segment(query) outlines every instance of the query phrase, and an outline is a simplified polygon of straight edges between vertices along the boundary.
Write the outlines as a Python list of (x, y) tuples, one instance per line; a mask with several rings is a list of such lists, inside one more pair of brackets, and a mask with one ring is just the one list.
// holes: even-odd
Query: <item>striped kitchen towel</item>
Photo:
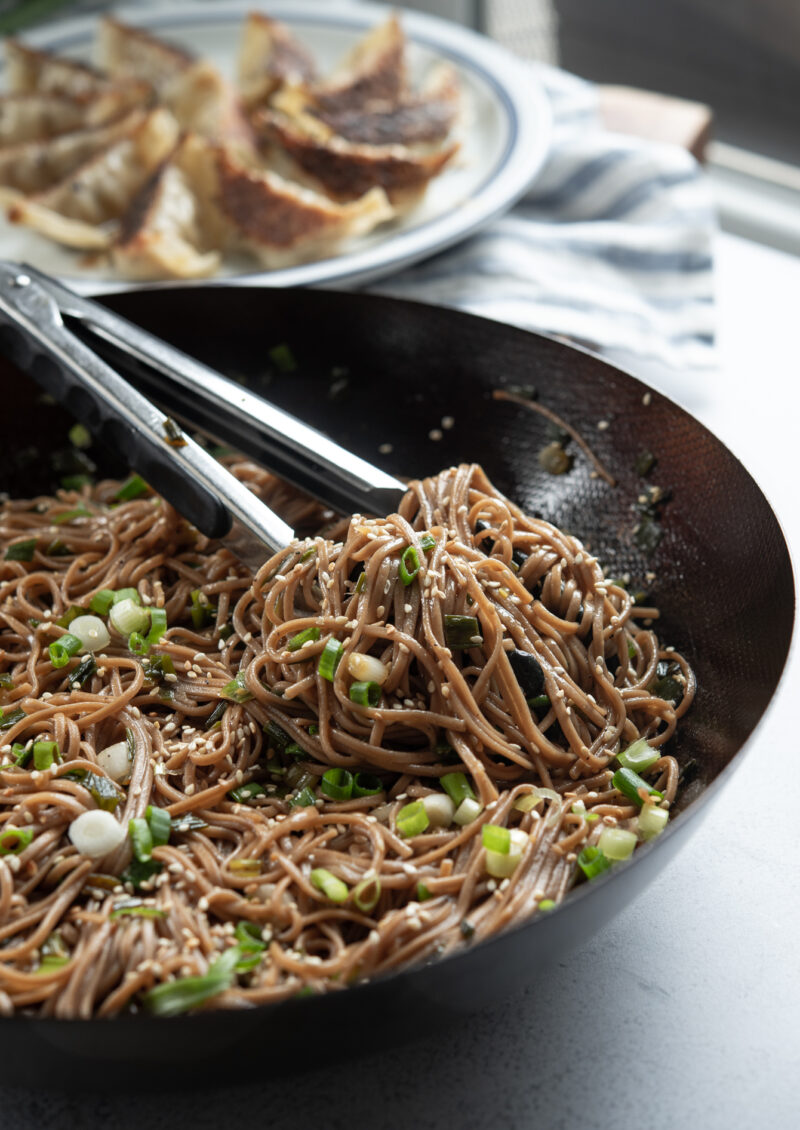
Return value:
[(651, 142), (606, 131), (599, 120), (594, 86), (553, 67), (539, 67), (552, 104), (555, 131), (550, 157), (529, 192), (514, 209), (462, 244), (370, 287), (375, 292), (455, 307), (534, 330), (560, 335), (649, 373), (709, 368), (715, 365), (712, 254), (715, 219), (710, 188), (695, 159), (677, 146)]

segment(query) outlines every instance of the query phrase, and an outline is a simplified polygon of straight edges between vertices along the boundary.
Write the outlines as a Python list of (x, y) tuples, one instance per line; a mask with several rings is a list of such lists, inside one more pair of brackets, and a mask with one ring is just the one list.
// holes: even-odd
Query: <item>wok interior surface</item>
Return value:
[[(498, 488), (520, 505), (579, 536), (616, 577), (627, 572), (661, 610), (659, 637), (685, 654), (697, 673), (698, 695), (669, 747), (688, 771), (676, 818), (664, 835), (607, 879), (574, 892), (557, 911), (446, 960), (312, 1000), (293, 1000), (250, 1012), (209, 1013), (166, 1021), (130, 1016), (107, 1021), (0, 1020), (0, 1079), (36, 1080), (36, 1056), (58, 1052), (48, 1080), (55, 1085), (80, 1084), (80, 1066), (90, 1058), (103, 1063), (104, 1081), (113, 1086), (130, 1078), (131, 1064), (147, 1066), (149, 1085), (191, 1077), (201, 1060), (233, 1061), (258, 1041), (264, 1076), (332, 1057), (336, 1033), (348, 1028), (340, 1050), (387, 1045), (415, 1035), (422, 1014), (444, 1023), (533, 979), (550, 957), (595, 931), (654, 876), (691, 830), (692, 815), (704, 809), (705, 794), (748, 739), (777, 687), (789, 648), (794, 614), (794, 589), (788, 552), (777, 519), (749, 474), (714, 436), (676, 405), (598, 358), (564, 344), (472, 316), (395, 300), (340, 293), (208, 287), (115, 295), (107, 305), (333, 436), (337, 441), (401, 477), (421, 477), (458, 462), (480, 462)], [(1, 361), (0, 386), (15, 409), (0, 416), (0, 489), (23, 498), (58, 486), (46, 453), (62, 448), (72, 418), (43, 400), (35, 384)], [(531, 394), (578, 429), (618, 482), (615, 488), (603, 481), (572, 442), (573, 468), (559, 477), (542, 471), (538, 452), (552, 439), (551, 424), (527, 408), (491, 397), (497, 388)], [(649, 483), (672, 495), (659, 511), (661, 540), (650, 554), (636, 546), (637, 500)], [(270, 359), (270, 349), (287, 344), (297, 367), (288, 373)], [(650, 450), (657, 461), (645, 480), (633, 469), (638, 453)], [(108, 452), (91, 451), (104, 473), (125, 473)]]

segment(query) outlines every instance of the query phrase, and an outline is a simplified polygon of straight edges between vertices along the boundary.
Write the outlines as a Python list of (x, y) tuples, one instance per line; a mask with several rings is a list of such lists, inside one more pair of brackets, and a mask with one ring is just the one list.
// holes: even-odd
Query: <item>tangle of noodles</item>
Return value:
[[(637, 607), (577, 539), (523, 513), (494, 489), (479, 466), (461, 466), (411, 485), (397, 514), (376, 520), (355, 516), (340, 527), (340, 540), (317, 536), (294, 543), (253, 576), (151, 494), (113, 505), (117, 483), (2, 505), (0, 520), (0, 1011), (62, 1017), (107, 1016), (148, 1005), (158, 1011), (260, 1004), (304, 992), (332, 989), (468, 945), (557, 902), (582, 875), (577, 856), (610, 826), (635, 829), (640, 806), (612, 785), (616, 753), (643, 737), (659, 754), (645, 776), (670, 805), (678, 787), (678, 764), (660, 751), (694, 694), (689, 665), (639, 622), (658, 613)], [(48, 646), (67, 631), (71, 607), (86, 612), (95, 593), (135, 587), (144, 607), (165, 609), (167, 633), (142, 656), (113, 628), (103, 650), (54, 667)], [(130, 837), (101, 859), (80, 854), (69, 834), (73, 821), (117, 788), (114, 817), (125, 828), (160, 807), (172, 817), (169, 837), (133, 861)], [(403, 808), (441, 789), (439, 777), (464, 772), (475, 795), (468, 823), (428, 823), (416, 834), (404, 835)], [(237, 462), (234, 470), (293, 524), (321, 529), (323, 513), (247, 462)], [(482, 827), (488, 823), (525, 833), (518, 864), (502, 880), (487, 875)], [(382, 686), (375, 706), (349, 698), (360, 654), (374, 657)], [(508, 657), (520, 651), (535, 656), (543, 678), (542, 696), (529, 703)], [(132, 756), (129, 775), (114, 787), (98, 762), (98, 752), (127, 739)], [(669, 661), (682, 690), (677, 706), (650, 691), (662, 661)], [(478, 628), (460, 647), (448, 645), (450, 616), (474, 617)], [(38, 770), (29, 760), (33, 742), (56, 742), (54, 764)], [(320, 776), (333, 768), (332, 779), (361, 785), (350, 797), (325, 795)], [(342, 644), (332, 681), (318, 672), (320, 656)], [(164, 984), (179, 988), (177, 998), (147, 993)]]

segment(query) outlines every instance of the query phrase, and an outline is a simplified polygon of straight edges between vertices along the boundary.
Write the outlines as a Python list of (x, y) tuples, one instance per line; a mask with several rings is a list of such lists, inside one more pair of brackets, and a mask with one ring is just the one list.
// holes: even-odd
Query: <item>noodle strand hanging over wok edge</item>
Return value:
[[(578, 879), (591, 878), (663, 828), (678, 787), (678, 763), (661, 750), (694, 696), (694, 677), (683, 657), (662, 645), (623, 585), (609, 580), (582, 543), (541, 519), (527, 517), (493, 487), (480, 467), (464, 465), (411, 485), (397, 514), (377, 519), (355, 515), (332, 532), (295, 542), (251, 576), (217, 543), (209, 542), (142, 484), (110, 483), (0, 506), (0, 1012), (61, 1017), (107, 1016), (142, 1007), (164, 1016), (196, 1007), (240, 1007), (338, 987), (455, 950), (558, 903)], [(230, 467), (296, 528), (322, 529), (324, 512), (248, 462), (231, 460)]]

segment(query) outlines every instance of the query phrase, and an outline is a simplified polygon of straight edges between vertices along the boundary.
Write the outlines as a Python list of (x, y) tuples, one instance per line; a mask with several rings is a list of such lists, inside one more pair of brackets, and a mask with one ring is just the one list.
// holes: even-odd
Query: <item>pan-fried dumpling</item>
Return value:
[(78, 248), (99, 249), (108, 247), (116, 234), (111, 221), (118, 221), (139, 189), (175, 146), (179, 130), (176, 122), (167, 110), (160, 108), (149, 112), (140, 124), (75, 170), (63, 180), (35, 196), (19, 198), (9, 209), (8, 216), (12, 222), (24, 224), (57, 242)]
[(226, 148), (209, 146), (205, 153), (206, 176), (194, 179), (195, 190), (202, 182), (206, 195), (205, 206), (219, 213), (219, 221), (228, 231), (228, 247), (252, 253), (269, 269), (291, 266), (312, 259), (323, 258), (333, 253), (344, 239), (365, 234), (394, 215), (383, 190), (375, 188), (353, 203), (338, 204), (323, 196), (286, 181), (276, 173), (245, 166)]
[(252, 129), (242, 110), (236, 90), (212, 64), (201, 60), (182, 71), (168, 84), (163, 87), (161, 93), (162, 101), (172, 112), (181, 126), (212, 140), (223, 140), (253, 148), (254, 144)]
[(458, 115), (460, 96), (459, 84), (454, 68), (448, 64), (441, 64), (433, 69), (418, 94), (408, 94), (395, 103), (372, 101), (361, 107), (330, 108), (318, 104), (310, 94), (306, 109), (328, 127), (329, 131), (351, 142), (373, 145), (401, 144), (406, 146), (435, 144), (444, 141), (453, 128)]
[(137, 100), (131, 100), (132, 90), (124, 88), (78, 97), (54, 93), (17, 93), (0, 96), (0, 148), (21, 144), (30, 141), (42, 141), (71, 132), (96, 127), (115, 120), (131, 109)]
[(394, 103), (401, 99), (406, 89), (407, 81), (405, 58), (405, 36), (399, 21), (394, 17), (372, 29), (354, 48), (329, 78), (313, 87), (314, 96), (320, 105), (332, 110), (362, 107), (371, 101)]
[(187, 135), (137, 195), (124, 218), (118, 238), (111, 251), (113, 265), (127, 278), (140, 279), (187, 278), (208, 277), (218, 270), (220, 263), (219, 250), (225, 235), (215, 212), (205, 205), (215, 189), (211, 183), (204, 192), (196, 193), (193, 188), (195, 181), (202, 186), (204, 176), (208, 176), (209, 168), (197, 150), (205, 144), (194, 135)]
[(6, 39), (8, 86), (11, 93), (56, 93), (77, 97), (126, 89), (130, 99), (129, 104), (146, 101), (151, 92), (149, 86), (140, 82), (114, 83), (103, 73), (88, 65), (27, 46), (15, 39)]
[(266, 101), (276, 88), (284, 83), (311, 83), (317, 75), (313, 58), (307, 49), (297, 41), (285, 25), (259, 12), (250, 12), (244, 23), (237, 69), (238, 85), (244, 104), (250, 108)]
[(110, 17), (99, 20), (96, 46), (99, 63), (113, 78), (131, 78), (146, 81), (160, 94), (163, 87), (172, 82), (176, 74), (188, 68), (195, 60), (192, 54), (141, 29), (130, 26)]
[(432, 178), (438, 175), (458, 150), (457, 142), (427, 152), (401, 145), (370, 145), (351, 142), (330, 132), (321, 121), (305, 113), (291, 116), (279, 111), (267, 110), (258, 112), (255, 121), (265, 140), (290, 159), (290, 174), (310, 184), (340, 201), (354, 200), (376, 186), (383, 188), (396, 211), (404, 210), (416, 203)]
[(0, 201), (9, 199), (10, 189), (15, 200), (16, 194), (41, 192), (60, 181), (110, 144), (129, 133), (144, 120), (144, 112), (136, 111), (122, 119), (109, 125), (73, 132), (54, 138), (23, 143), (0, 150)]

